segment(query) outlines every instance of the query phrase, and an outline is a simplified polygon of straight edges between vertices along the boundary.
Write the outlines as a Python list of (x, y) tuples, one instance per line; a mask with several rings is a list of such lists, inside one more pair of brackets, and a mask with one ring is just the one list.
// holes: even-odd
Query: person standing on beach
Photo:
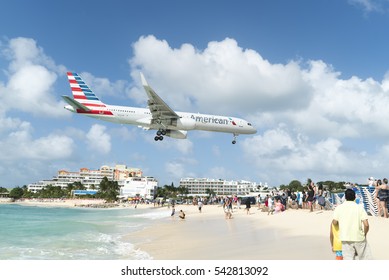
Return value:
[(376, 202), (377, 206), (378, 216), (381, 217), (382, 215), (382, 209), (380, 201), (378, 196), (381, 189), (380, 190), (380, 185), (381, 187), (382, 183), (381, 179), (378, 179), (378, 180), (374, 182), (375, 191), (374, 196), (374, 198)]
[[(378, 194), (377, 196), (379, 201), (380, 207), (381, 211), (382, 210), (384, 217), (384, 218), (388, 218), (388, 212), (387, 205), (389, 198), (389, 192), (388, 179), (386, 178), (384, 178), (382, 184), (378, 186)], [(381, 217), (381, 214), (380, 215)]]
[(171, 217), (174, 217), (175, 213), (175, 208), (174, 204), (172, 204), (172, 208)]
[(198, 202), (198, 209), (201, 214), (202, 210), (203, 203), (200, 199)]
[(312, 181), (308, 188), (307, 199), (308, 205), (310, 209), (310, 212), (313, 212), (313, 206), (315, 194), (314, 188), (314, 184)]
[(334, 258), (337, 260), (343, 260), (342, 247), (342, 243), (339, 236), (339, 225), (335, 226), (331, 221), (330, 232), (330, 241), (332, 249), (332, 250), (335, 254), (336, 257)]
[(274, 209), (273, 208), (273, 201), (274, 203), (272, 196), (269, 196), (268, 199), (268, 215), (271, 214), (273, 214)]
[(232, 211), (230, 211), (230, 207), (229, 207), (232, 202), (231, 203), (230, 199), (226, 198), (224, 201), (223, 208), (225, 214), (225, 218), (227, 219), (231, 219), (232, 217)]
[(302, 191), (302, 209), (306, 209), (307, 207), (307, 197), (305, 189)]
[(332, 224), (335, 226), (339, 226), (339, 234), (342, 244), (343, 260), (353, 260), (357, 259), (362, 260), (367, 260), (372, 259), (371, 251), (366, 239), (367, 234), (369, 230), (368, 216), (364, 208), (355, 203), (355, 191), (351, 189), (347, 189), (345, 192), (345, 201), (340, 205), (336, 207), (334, 211)]
[(247, 198), (246, 201), (245, 205), (246, 205), (245, 211), (246, 209), (246, 214), (249, 215), (250, 213), (251, 203), (250, 198)]

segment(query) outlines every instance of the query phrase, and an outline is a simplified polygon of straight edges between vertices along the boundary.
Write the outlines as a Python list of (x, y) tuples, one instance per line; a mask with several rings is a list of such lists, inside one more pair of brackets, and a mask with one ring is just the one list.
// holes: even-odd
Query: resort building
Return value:
[(45, 187), (49, 185), (58, 186), (62, 188), (66, 188), (70, 184), (77, 182), (79, 182), (84, 185), (87, 189), (94, 189), (98, 188), (101, 181), (105, 176), (109, 180), (113, 180), (114, 168), (107, 166), (103, 166), (97, 170), (93, 170), (86, 168), (82, 168), (77, 172), (71, 172), (64, 170), (59, 170), (57, 174), (53, 179), (49, 180), (42, 180), (36, 183), (30, 184), (27, 187), (29, 191), (34, 192), (41, 190)]
[[(30, 184), (27, 187), (30, 192), (37, 192), (49, 185), (56, 186), (63, 188), (67, 188), (68, 184), (79, 182), (89, 190), (93, 190), (98, 189), (101, 181), (105, 176), (110, 181), (117, 181), (121, 189), (120, 192), (122, 196), (129, 196), (129, 194), (138, 194), (144, 197), (154, 196), (158, 183), (156, 179), (149, 177), (142, 177), (142, 171), (138, 168), (128, 168), (124, 165), (116, 165), (115, 167), (103, 166), (97, 170), (93, 170), (86, 168), (82, 168), (77, 172), (71, 172), (64, 170), (59, 170), (56, 176), (49, 180), (42, 180), (36, 183)], [(84, 194), (88, 193), (84, 191), (79, 193), (75, 192), (75, 194)], [(143, 185), (144, 189), (141, 189)]]
[(141, 169), (137, 168), (128, 168), (127, 166), (123, 165), (115, 165), (113, 176), (114, 176), (113, 180), (118, 181), (122, 181), (128, 179), (126, 178), (135, 177), (142, 177), (143, 175), (143, 173)]
[(157, 191), (158, 186), (158, 182), (155, 178), (151, 177), (129, 177), (124, 180), (121, 187), (119, 196), (122, 198), (126, 198), (139, 197), (147, 199), (153, 199)]
[(207, 195), (207, 191), (208, 189), (212, 191), (217, 195), (234, 195), (243, 196), (248, 195), (253, 192), (257, 190), (257, 185), (255, 182), (251, 182), (242, 180), (238, 181), (229, 181), (220, 179), (198, 178), (184, 178), (180, 180), (180, 187), (185, 187), (188, 191), (188, 196), (202, 196)]

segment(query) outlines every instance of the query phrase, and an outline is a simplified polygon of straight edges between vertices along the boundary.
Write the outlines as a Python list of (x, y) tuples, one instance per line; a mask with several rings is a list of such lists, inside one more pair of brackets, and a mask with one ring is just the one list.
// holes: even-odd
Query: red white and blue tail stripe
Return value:
[(77, 73), (71, 72), (67, 72), (67, 76), (69, 81), (73, 97), (76, 102), (81, 104), (89, 109), (88, 111), (84, 110), (81, 108), (77, 108), (77, 113), (97, 114), (100, 115), (112, 115), (112, 113), (103, 102), (102, 103), (99, 99), (82, 79)]

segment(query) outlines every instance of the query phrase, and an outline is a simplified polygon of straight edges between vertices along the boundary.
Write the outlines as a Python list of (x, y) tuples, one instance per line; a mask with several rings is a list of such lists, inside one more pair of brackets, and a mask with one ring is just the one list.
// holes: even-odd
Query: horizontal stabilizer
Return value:
[(63, 99), (76, 110), (79, 109), (85, 111), (91, 111), (91, 109), (90, 109), (84, 105), (73, 99), (68, 96), (62, 96)]

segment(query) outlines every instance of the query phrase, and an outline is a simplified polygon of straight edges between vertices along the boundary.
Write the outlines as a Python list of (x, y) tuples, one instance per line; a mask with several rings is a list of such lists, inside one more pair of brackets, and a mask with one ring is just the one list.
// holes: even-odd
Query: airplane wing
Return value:
[(140, 73), (141, 75), (142, 84), (148, 96), (148, 106), (152, 115), (153, 122), (155, 122), (159, 124), (168, 124), (172, 123), (173, 120), (176, 120), (180, 118), (154, 91), (148, 84), (142, 73)]
[(66, 95), (62, 96), (63, 99), (76, 110), (79, 109), (83, 110), (84, 111), (88, 111), (92, 110), (90, 109), (84, 105), (73, 99), (68, 96), (64, 96)]

